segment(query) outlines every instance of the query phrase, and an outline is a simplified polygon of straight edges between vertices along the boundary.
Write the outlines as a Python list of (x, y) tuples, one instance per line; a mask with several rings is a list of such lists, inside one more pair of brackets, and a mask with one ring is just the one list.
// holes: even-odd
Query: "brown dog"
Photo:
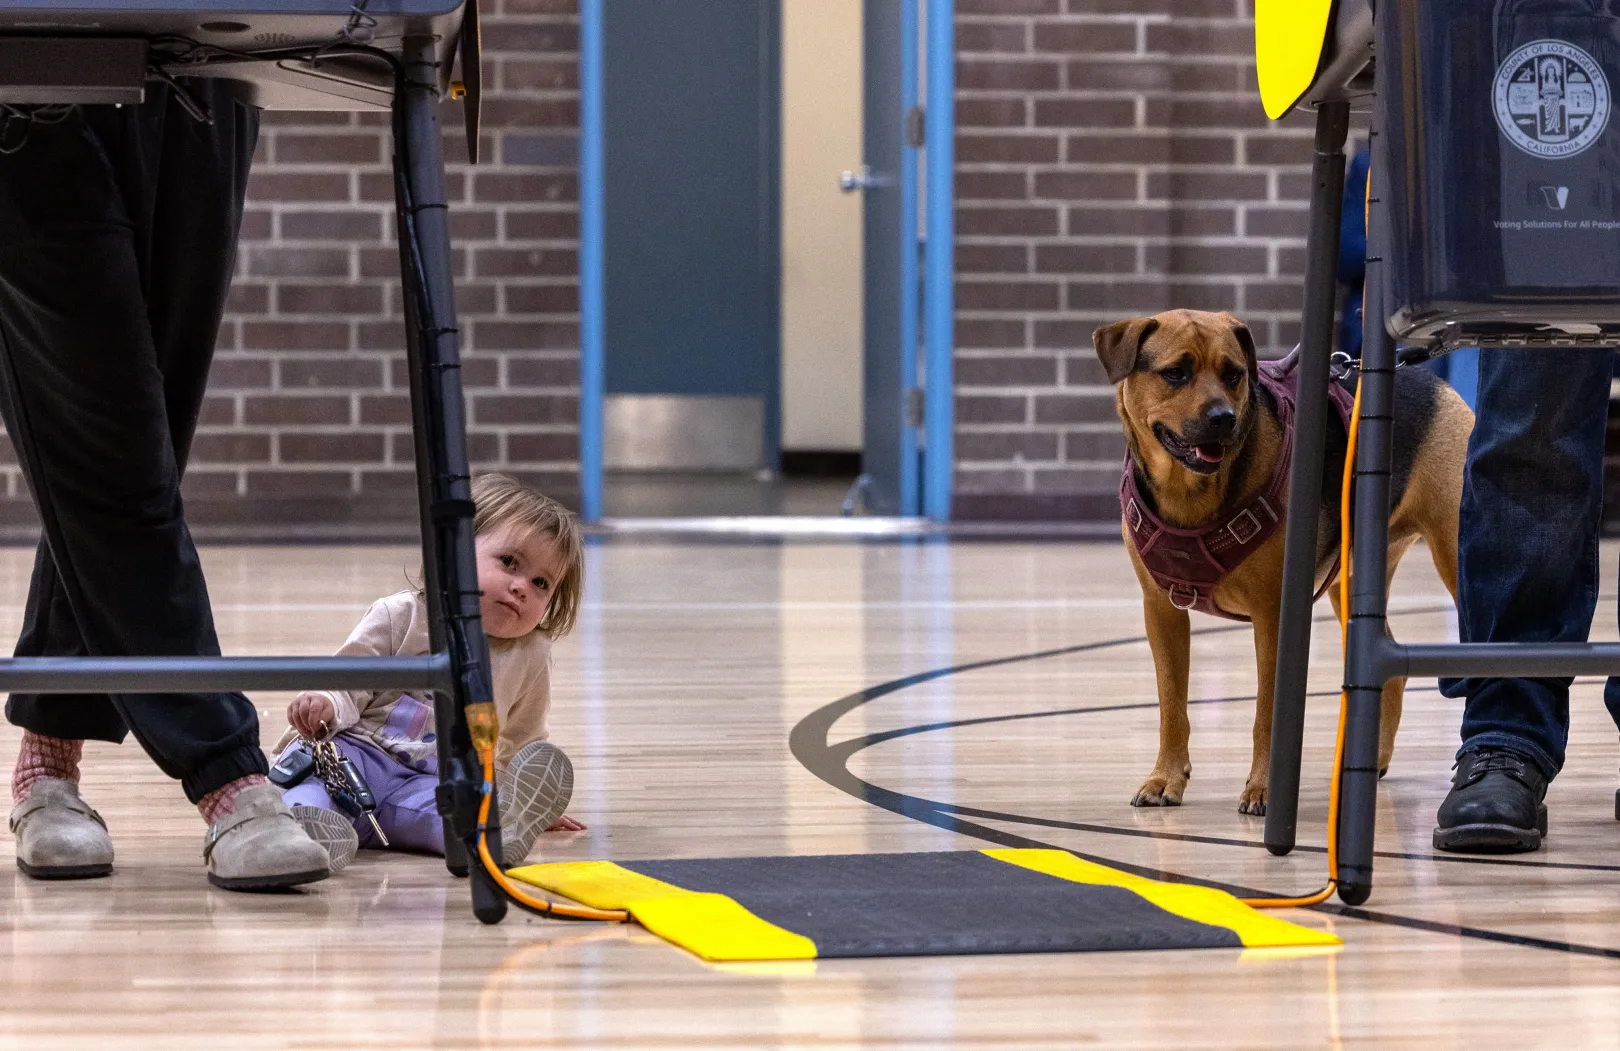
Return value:
[[(1244, 324), (1230, 314), (1177, 310), (1105, 326), (1094, 333), (1094, 348), (1116, 392), (1116, 405), (1128, 442), (1127, 476), (1122, 490), (1123, 532), (1143, 592), (1146, 629), (1155, 663), (1161, 737), (1156, 765), (1131, 802), (1133, 806), (1179, 806), (1191, 773), (1188, 745), (1189, 608), (1253, 622), (1259, 684), (1251, 769), (1238, 806), (1242, 814), (1265, 813), (1283, 557), (1282, 519), (1291, 429), (1291, 389), (1277, 383), (1276, 363), (1267, 363), (1264, 382), (1251, 335)], [(1474, 421), (1468, 406), (1449, 386), (1425, 369), (1400, 369), (1396, 375), (1388, 571), (1392, 577), (1400, 559), (1420, 536), (1427, 542), (1440, 576), (1455, 600), (1458, 518), (1467, 441)], [(1342, 416), (1330, 411), (1316, 567), (1317, 594), (1337, 577), (1340, 491), (1347, 436)], [(1404, 680), (1395, 680), (1383, 691), (1379, 770), (1389, 765), (1401, 712)], [(1337, 587), (1328, 590), (1338, 611)]]

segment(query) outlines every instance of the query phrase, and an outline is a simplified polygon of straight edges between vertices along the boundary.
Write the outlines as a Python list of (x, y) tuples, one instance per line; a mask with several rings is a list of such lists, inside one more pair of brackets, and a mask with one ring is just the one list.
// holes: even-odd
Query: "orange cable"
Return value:
[[(1290, 908), (1310, 906), (1326, 901), (1336, 888), (1339, 798), (1347, 719), (1347, 693), (1341, 689), (1338, 727), (1330, 786), (1327, 839), (1328, 882), (1322, 889), (1308, 896), (1240, 899), (1244, 904), (1259, 908)], [(1359, 374), (1348, 433), (1345, 465), (1341, 488), (1339, 582), (1339, 602), (1338, 618), (1341, 630), (1341, 648), (1347, 647), (1347, 627), (1350, 602), (1349, 588), (1351, 547), (1350, 538), (1350, 509), (1362, 390)]]

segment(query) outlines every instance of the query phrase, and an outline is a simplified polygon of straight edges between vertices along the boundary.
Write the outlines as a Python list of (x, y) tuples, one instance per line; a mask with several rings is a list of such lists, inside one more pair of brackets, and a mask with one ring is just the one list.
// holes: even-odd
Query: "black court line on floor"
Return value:
[[(961, 816), (1059, 829), (1186, 842), (1264, 849), (1263, 841), (1083, 823), (941, 803), (943, 807)], [(1094, 707), (1072, 708), (957, 720), (911, 726), (855, 738), (831, 747), (849, 756), (877, 744), (924, 733), (994, 723), (1003, 723), (1045, 718), (1139, 710), (1158, 710), (1156, 701)], [(1559, 870), (1620, 872), (1620, 864), (1523, 861), (1509, 858), (1421, 852), (1374, 851), (1377, 858)], [(1211, 705), (1254, 701), (1251, 694), (1239, 696), (1190, 700), (1188, 705)], [(1296, 845), (1296, 852), (1326, 854), (1326, 846)], [(1438, 687), (1407, 688), (1406, 696), (1421, 693), (1439, 693)], [(1338, 696), (1338, 690), (1314, 691), (1306, 696), (1321, 698)]]
[[(1129, 863), (1087, 853), (967, 820), (974, 818), (1113, 835), (1169, 839), (1248, 848), (1263, 848), (1262, 842), (1068, 822), (981, 810), (895, 791), (864, 781), (847, 769), (851, 756), (877, 743), (923, 732), (1027, 718), (1155, 708), (1156, 704), (1114, 705), (942, 722), (881, 732), (831, 745), (830, 734), (837, 722), (858, 707), (915, 686), (962, 673), (1144, 643), (1146, 635), (1136, 635), (933, 669), (881, 683), (846, 696), (810, 712), (790, 731), (790, 750), (803, 767), (830, 786), (877, 807), (946, 830), (1007, 847), (1067, 850), (1082, 859), (1152, 879), (1213, 887), (1241, 897), (1283, 896), (1283, 892), (1251, 888)], [(1620, 949), (1546, 939), (1483, 928), (1437, 922), (1334, 903), (1325, 903), (1309, 908), (1331, 915), (1452, 936), (1620, 961)], [(1620, 871), (1620, 866), (1519, 862), (1499, 858), (1378, 852), (1377, 857), (1530, 868)], [(1247, 624), (1193, 630), (1194, 636), (1209, 636), (1247, 630)], [(1389, 612), (1393, 616), (1451, 611), (1449, 605)], [(1231, 703), (1244, 698), (1193, 699), (1189, 704)], [(1325, 848), (1304, 847), (1295, 849), (1325, 853)], [(1330, 617), (1316, 619), (1318, 623), (1337, 623)]]

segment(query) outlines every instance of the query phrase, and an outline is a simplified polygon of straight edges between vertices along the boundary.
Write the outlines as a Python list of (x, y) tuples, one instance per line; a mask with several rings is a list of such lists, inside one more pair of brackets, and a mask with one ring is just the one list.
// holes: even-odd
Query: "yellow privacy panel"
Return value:
[(1259, 84), (1263, 105), (1269, 118), (1278, 119), (1285, 115), (1309, 89), (1320, 67), (1334, 0), (1256, 0), (1255, 47)]
[(1343, 941), (1335, 935), (1274, 918), (1244, 904), (1227, 892), (1205, 887), (1154, 881), (1083, 860), (1066, 851), (1051, 849), (987, 849), (983, 853), (998, 860), (1076, 883), (1119, 887), (1133, 892), (1165, 911), (1193, 921), (1230, 930), (1248, 947), (1272, 947), (1338, 945)]

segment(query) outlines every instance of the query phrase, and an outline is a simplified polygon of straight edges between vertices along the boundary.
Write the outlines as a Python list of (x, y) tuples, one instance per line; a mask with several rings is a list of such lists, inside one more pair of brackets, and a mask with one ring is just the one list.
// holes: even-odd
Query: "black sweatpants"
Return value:
[[(219, 646), (200, 562), (183, 514), (179, 483), (194, 433), (232, 274), (243, 200), (258, 129), (258, 112), (234, 103), (215, 80), (193, 80), (193, 93), (212, 109), (213, 126), (197, 122), (176, 102), (170, 88), (151, 85), (144, 105), (80, 107), (60, 124), (32, 124), (20, 149), (0, 155), (0, 407), (43, 523), (17, 656), (217, 655)], [(57, 738), (121, 741), (129, 731), (193, 802), (235, 778), (266, 771), (255, 708), (241, 693), (118, 695), (11, 695), (5, 708), (9, 722)]]

